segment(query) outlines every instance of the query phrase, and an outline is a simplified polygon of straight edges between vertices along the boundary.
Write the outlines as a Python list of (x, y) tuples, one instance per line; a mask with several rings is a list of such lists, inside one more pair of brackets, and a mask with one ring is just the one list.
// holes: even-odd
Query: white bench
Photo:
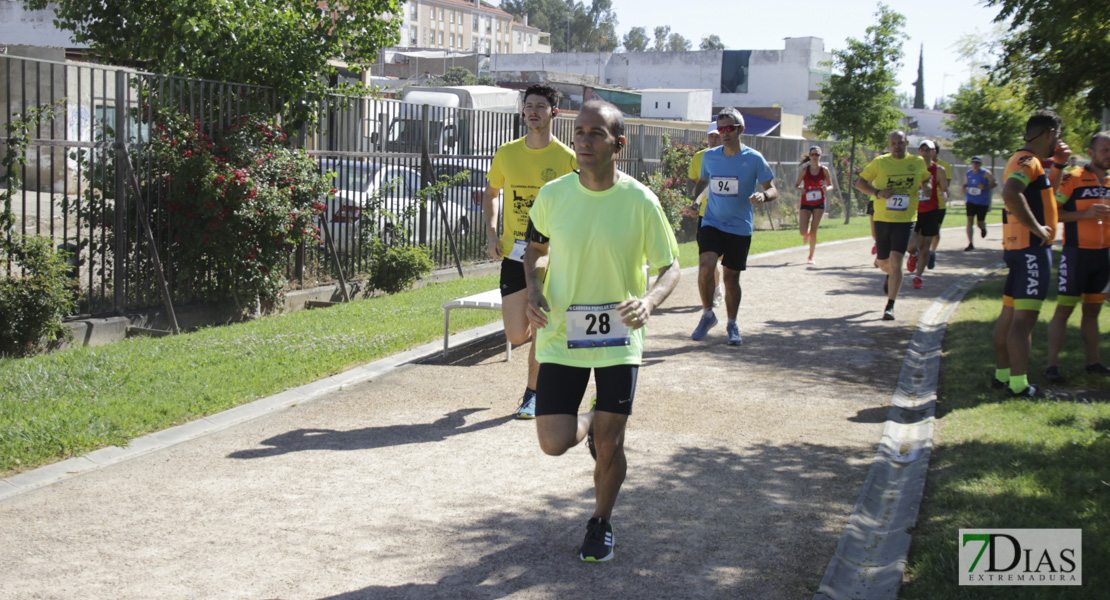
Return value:
[[(501, 293), (499, 289), (495, 289), (450, 301), (442, 305), (445, 311), (445, 319), (443, 355), (446, 360), (448, 353), (450, 329), (449, 324), (451, 309), (462, 308), (496, 310), (500, 311), (502, 307)], [(512, 344), (506, 339), (506, 361), (510, 360)]]

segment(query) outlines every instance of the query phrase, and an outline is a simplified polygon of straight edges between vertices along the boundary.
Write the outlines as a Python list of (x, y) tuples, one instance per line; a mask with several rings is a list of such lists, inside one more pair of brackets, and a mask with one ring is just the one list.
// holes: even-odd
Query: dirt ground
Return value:
[(739, 321), (745, 344), (737, 349), (725, 345), (724, 318), (702, 343), (689, 340), (699, 311), (694, 271), (686, 271), (673, 297), (653, 316), (627, 439), (629, 473), (614, 513), (617, 558), (609, 564), (583, 564), (576, 557), (593, 504), (591, 457), (583, 446), (555, 458), (539, 451), (533, 423), (510, 418), (523, 387), (527, 347), (517, 348), (507, 364), (502, 341), (492, 339), (452, 351), (446, 363), (437, 354), (383, 377), (267, 417), (1, 502), (0, 508), (0, 598), (243, 598), (247, 599), (470, 598), (562, 599), (571, 597), (796, 599), (812, 597), (865, 480), (916, 320), (934, 298), (961, 276), (998, 259), (997, 232), (968, 253), (962, 229), (945, 230), (936, 271), (929, 271), (923, 291), (904, 287), (894, 322), (882, 322), (882, 274), (871, 266), (870, 239), (819, 247), (816, 266), (806, 266), (804, 249), (768, 254), (749, 262)]

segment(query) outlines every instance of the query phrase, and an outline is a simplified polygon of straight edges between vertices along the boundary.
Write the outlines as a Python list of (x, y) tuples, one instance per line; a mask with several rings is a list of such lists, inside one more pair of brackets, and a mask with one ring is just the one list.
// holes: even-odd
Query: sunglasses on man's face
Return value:
[(738, 130), (741, 126), (733, 124), (734, 125), (719, 126), (717, 129), (719, 133), (729, 132), (733, 132)]

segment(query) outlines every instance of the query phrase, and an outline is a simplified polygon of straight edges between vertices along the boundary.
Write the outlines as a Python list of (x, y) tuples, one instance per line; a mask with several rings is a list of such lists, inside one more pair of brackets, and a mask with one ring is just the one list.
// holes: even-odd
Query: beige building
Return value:
[(437, 49), (486, 54), (551, 53), (550, 35), (524, 23), (515, 23), (512, 15), (498, 8), (482, 5), (480, 0), (410, 0), (404, 4), (403, 22), (400, 33), (399, 46), (404, 47)]

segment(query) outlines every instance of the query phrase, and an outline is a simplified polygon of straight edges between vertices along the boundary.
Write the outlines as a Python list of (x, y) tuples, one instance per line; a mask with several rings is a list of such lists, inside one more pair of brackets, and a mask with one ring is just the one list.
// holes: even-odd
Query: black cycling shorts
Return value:
[(639, 365), (619, 365), (595, 368), (570, 366), (554, 363), (540, 363), (536, 389), (536, 416), (563, 414), (577, 415), (592, 371), (594, 375), (597, 393), (596, 411), (630, 415), (634, 398)]

